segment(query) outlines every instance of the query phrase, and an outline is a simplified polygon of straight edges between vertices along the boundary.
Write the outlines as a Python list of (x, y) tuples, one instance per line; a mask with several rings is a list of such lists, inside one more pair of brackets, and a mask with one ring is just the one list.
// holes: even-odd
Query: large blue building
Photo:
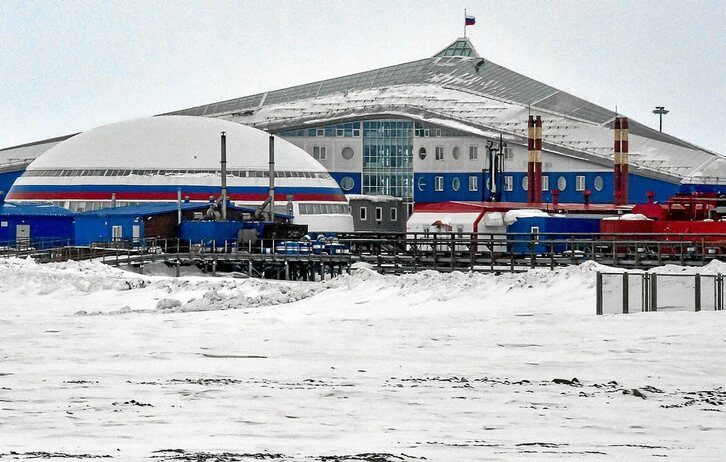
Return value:
[[(480, 56), (469, 41), (463, 37), (430, 58), (274, 91), (266, 92), (169, 113), (217, 118), (268, 130), (299, 146), (325, 166), (347, 194), (394, 195), (409, 204), (434, 202), (495, 200), (521, 202), (527, 200), (527, 120), (529, 114), (542, 116), (543, 201), (550, 201), (550, 190), (560, 190), (559, 202), (582, 202), (585, 189), (591, 191), (591, 203), (613, 202), (613, 126), (616, 113), (498, 65)], [(644, 202), (646, 191), (654, 191), (656, 200), (663, 200), (679, 191), (708, 191), (726, 193), (726, 157), (630, 120), (630, 166), (628, 203)], [(0, 159), (31, 159), (63, 140), (55, 139), (0, 151)], [(492, 160), (497, 153), (500, 167), (492, 179)]]

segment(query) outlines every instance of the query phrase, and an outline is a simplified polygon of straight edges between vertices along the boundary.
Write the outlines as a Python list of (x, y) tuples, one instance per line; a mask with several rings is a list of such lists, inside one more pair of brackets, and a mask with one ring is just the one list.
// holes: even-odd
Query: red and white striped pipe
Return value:
[(538, 115), (535, 120), (535, 146), (534, 169), (535, 184), (534, 193), (534, 202), (538, 203), (542, 203), (542, 159), (541, 155), (542, 145), (542, 118)]
[(620, 198), (621, 194), (621, 122), (619, 117), (615, 117), (614, 126), (614, 174), (613, 178), (614, 194), (613, 204), (618, 205), (622, 202)]
[(528, 119), (528, 153), (527, 170), (528, 186), (527, 191), (528, 203), (534, 203), (534, 155), (534, 117), (530, 115)]
[(629, 152), (628, 137), (628, 121), (627, 117), (623, 117), (621, 123), (621, 153), (620, 182), (621, 204), (628, 204), (628, 183), (629, 161), (628, 156)]

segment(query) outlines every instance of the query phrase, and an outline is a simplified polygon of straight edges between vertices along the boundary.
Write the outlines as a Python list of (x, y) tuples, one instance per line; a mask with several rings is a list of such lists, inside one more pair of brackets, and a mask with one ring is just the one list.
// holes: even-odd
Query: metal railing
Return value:
[(676, 310), (700, 311), (705, 310), (719, 311), (724, 310), (724, 276), (720, 274), (674, 274), (614, 272), (596, 272), (596, 314), (626, 314), (638, 311), (645, 312)]
[[(289, 254), (295, 256), (315, 254), (337, 255), (344, 252), (351, 260), (369, 263), (379, 272), (397, 274), (429, 269), (440, 271), (518, 272), (537, 267), (553, 269), (560, 266), (576, 264), (589, 260), (615, 267), (639, 269), (648, 269), (668, 263), (701, 266), (714, 259), (726, 256), (726, 234), (651, 234), (521, 233), (496, 234), (487, 233), (347, 233), (326, 241), (324, 249), (314, 253), (311, 248), (320, 241), (307, 241), (305, 245), (289, 240), (260, 239), (237, 243), (237, 239), (192, 241), (173, 238), (144, 238), (132, 241), (95, 242), (87, 246), (75, 246), (67, 239), (58, 240), (50, 239), (0, 243), (0, 256), (32, 256), (40, 261), (78, 260), (99, 258), (104, 262), (128, 260), (140, 255), (183, 254), (187, 257), (224, 254), (241, 258), (253, 255), (272, 255)], [(333, 242), (337, 248), (329, 247)]]

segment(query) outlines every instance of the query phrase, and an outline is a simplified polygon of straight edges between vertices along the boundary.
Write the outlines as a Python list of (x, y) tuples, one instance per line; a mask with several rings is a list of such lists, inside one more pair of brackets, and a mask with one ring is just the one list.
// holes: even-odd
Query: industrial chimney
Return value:
[(538, 115), (535, 120), (535, 148), (534, 169), (535, 183), (534, 200), (537, 204), (542, 202), (542, 159), (541, 155), (542, 145), (542, 118)]
[(530, 115), (528, 118), (528, 156), (527, 169), (528, 186), (527, 190), (528, 202), (531, 203), (535, 202), (534, 195), (535, 186), (534, 173), (534, 160), (535, 156), (534, 151), (534, 117)]
[(628, 121), (627, 117), (623, 117), (621, 123), (621, 145), (620, 190), (620, 194), (621, 204), (628, 204), (628, 184), (629, 162), (628, 156), (629, 152), (628, 137), (629, 136), (628, 129)]
[(614, 193), (614, 198), (613, 203), (618, 206), (621, 202), (621, 188), (620, 190), (621, 182), (621, 122), (619, 117), (615, 117), (614, 126), (614, 173), (613, 177)]
[(221, 168), (221, 217), (223, 221), (227, 221), (227, 175), (226, 166), (227, 162), (226, 157), (226, 134), (223, 130), (221, 133), (221, 162), (220, 160)]
[(274, 135), (270, 135), (269, 138), (269, 192), (268, 196), (269, 202), (269, 221), (274, 221), (275, 191), (275, 171), (274, 148)]

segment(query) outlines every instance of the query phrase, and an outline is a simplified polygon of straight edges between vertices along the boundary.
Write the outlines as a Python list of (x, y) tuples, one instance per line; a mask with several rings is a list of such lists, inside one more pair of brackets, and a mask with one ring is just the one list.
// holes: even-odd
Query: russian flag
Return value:
[(465, 26), (468, 26), (475, 25), (475, 17), (473, 16), (466, 15), (465, 18)]

